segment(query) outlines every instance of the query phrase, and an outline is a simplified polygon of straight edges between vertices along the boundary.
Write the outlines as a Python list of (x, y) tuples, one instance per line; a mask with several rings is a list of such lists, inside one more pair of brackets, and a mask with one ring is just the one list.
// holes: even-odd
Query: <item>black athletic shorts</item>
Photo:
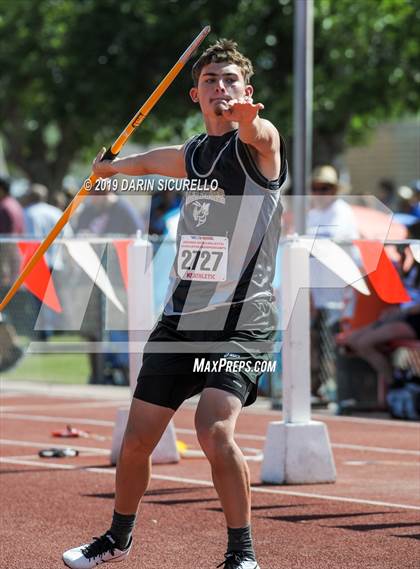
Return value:
[[(162, 315), (145, 345), (142, 364), (134, 397), (141, 400), (176, 410), (187, 399), (199, 393), (206, 387), (218, 388), (236, 395), (245, 406), (252, 404), (257, 397), (258, 379), (263, 373), (265, 362), (272, 360), (271, 354), (274, 343), (276, 329), (276, 312), (274, 304), (268, 301), (248, 301), (244, 303), (231, 305), (226, 319), (226, 311), (219, 311), (222, 321), (217, 322), (217, 310), (213, 311), (209, 320), (209, 314), (197, 313), (182, 317), (181, 324), (179, 316)], [(205, 330), (199, 330), (200, 324), (205, 324)], [(222, 322), (222, 330), (217, 329)]]

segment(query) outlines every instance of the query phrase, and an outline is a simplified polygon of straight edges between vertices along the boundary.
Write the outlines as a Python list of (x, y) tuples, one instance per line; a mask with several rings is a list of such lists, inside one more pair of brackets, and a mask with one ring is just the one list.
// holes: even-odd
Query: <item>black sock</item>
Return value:
[(246, 556), (255, 561), (255, 555), (253, 547), (251, 532), (251, 528), (252, 527), (248, 526), (243, 528), (228, 528), (228, 541), (227, 552), (238, 552), (246, 554)]
[(129, 515), (119, 514), (118, 512), (114, 511), (112, 523), (111, 527), (109, 531), (115, 539), (117, 548), (122, 550), (126, 548), (130, 540), (131, 535), (135, 525), (136, 519), (136, 514)]

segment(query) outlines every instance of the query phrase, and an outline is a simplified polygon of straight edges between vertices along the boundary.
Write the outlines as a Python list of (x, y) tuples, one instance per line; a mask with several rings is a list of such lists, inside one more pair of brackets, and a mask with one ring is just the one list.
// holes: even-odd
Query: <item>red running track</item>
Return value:
[[(320, 418), (328, 425), (337, 471), (336, 484), (293, 486), (263, 486), (259, 483), (260, 455), (268, 422), (279, 419), (279, 414), (256, 407), (244, 411), (239, 421), (237, 440), (249, 460), (253, 486), (253, 530), (256, 549), (261, 569), (351, 569), (356, 568), (407, 569), (420, 567), (420, 424), (384, 420), (326, 417)], [(61, 555), (63, 550), (89, 540), (107, 529), (113, 507), (114, 469), (109, 466), (109, 451), (116, 412), (123, 400), (67, 397), (5, 393), (2, 399), (1, 434), (1, 567), (6, 569), (55, 569), (62, 566)], [(135, 569), (214, 569), (222, 560), (226, 542), (223, 516), (215, 493), (210, 484), (210, 471), (205, 458), (184, 458), (178, 465), (155, 465), (151, 486), (141, 508), (132, 555), (120, 566)], [(193, 430), (194, 405), (188, 404), (175, 417), (178, 438), (186, 442), (190, 449), (199, 449)], [(72, 446), (81, 450), (78, 458), (58, 459), (40, 459), (37, 454), (40, 449), (58, 445)], [(50, 431), (63, 429), (68, 424), (91, 433), (91, 437), (65, 440), (51, 438)]]

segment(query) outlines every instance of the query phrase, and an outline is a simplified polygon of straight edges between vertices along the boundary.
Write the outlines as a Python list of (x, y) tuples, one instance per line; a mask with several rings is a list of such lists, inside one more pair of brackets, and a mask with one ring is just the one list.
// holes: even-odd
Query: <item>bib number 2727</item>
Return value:
[(178, 256), (177, 267), (179, 277), (184, 280), (205, 281), (221, 282), (226, 280), (228, 249), (228, 239), (224, 237), (184, 235), (181, 238)]

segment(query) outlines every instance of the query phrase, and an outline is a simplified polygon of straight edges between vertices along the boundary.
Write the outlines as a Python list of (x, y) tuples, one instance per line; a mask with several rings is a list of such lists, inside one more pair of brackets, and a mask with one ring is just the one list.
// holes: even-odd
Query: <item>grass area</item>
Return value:
[[(89, 363), (87, 354), (64, 354), (26, 354), (10, 371), (0, 374), (0, 378), (5, 380), (26, 381), (40, 381), (48, 383), (67, 384), (86, 384), (89, 373)], [(49, 341), (56, 342), (68, 342), (81, 341), (81, 338), (74, 336), (55, 336)], [(22, 343), (27, 346), (28, 341)]]

